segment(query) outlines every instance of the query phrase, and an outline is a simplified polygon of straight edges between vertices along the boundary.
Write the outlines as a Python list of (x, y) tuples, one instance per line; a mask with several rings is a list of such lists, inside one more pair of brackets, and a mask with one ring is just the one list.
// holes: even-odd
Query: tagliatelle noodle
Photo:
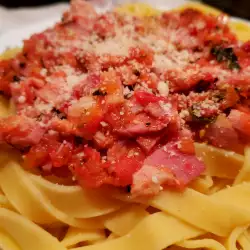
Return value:
[(245, 150), (245, 155), (244, 164), (242, 168), (235, 179), (233, 184), (236, 185), (242, 182), (246, 181), (250, 181), (250, 148), (248, 147), (246, 147)]
[(2, 249), (20, 250), (20, 248), (12, 238), (11, 240), (11, 237), (1, 230), (0, 233), (0, 245)]
[(249, 233), (246, 229), (239, 237), (237, 240), (239, 244), (243, 250), (246, 250), (250, 248), (250, 238)]
[(236, 247), (237, 240), (242, 233), (250, 226), (248, 225), (246, 226), (238, 227), (234, 229), (228, 238), (225, 244), (225, 246), (226, 246), (228, 250), (237, 250), (237, 245)]
[(90, 242), (104, 240), (105, 238), (105, 234), (103, 230), (97, 230), (99, 231), (93, 230), (80, 229), (71, 227), (68, 231), (65, 237), (62, 241), (62, 244), (66, 247), (71, 247), (75, 245), (80, 242)]
[(190, 188), (192, 188), (197, 191), (202, 193), (206, 194), (210, 192), (210, 188), (212, 187), (214, 183), (212, 177), (208, 175), (204, 176), (198, 178), (190, 184)]
[(7, 245), (6, 249), (12, 249), (10, 244), (14, 244), (16, 243), (18, 247), (22, 250), (27, 249), (32, 249), (43, 250), (47, 249), (54, 250), (66, 250), (63, 246), (57, 239), (35, 224), (26, 218), (16, 213), (0, 207), (0, 229), (7, 233), (3, 235), (7, 238), (5, 241)]
[[(250, 221), (250, 173), (250, 149), (246, 147), (244, 155), (220, 149), (204, 144), (195, 143), (197, 156), (202, 158), (206, 165), (206, 172), (198, 178), (182, 193), (167, 190), (162, 192), (154, 198), (142, 204), (136, 204), (123, 194), (117, 196), (110, 193), (110, 197), (106, 197), (104, 192), (85, 190), (78, 186), (64, 186), (49, 181), (40, 176), (35, 175), (21, 168), (22, 161), (19, 154), (8, 148), (2, 148), (0, 156), (0, 247), (4, 249), (19, 250), (69, 250), (160, 250), (169, 247), (168, 250), (198, 249), (225, 250), (239, 250), (239, 246), (244, 250), (250, 250), (250, 238), (248, 228)], [(152, 16), (161, 13), (146, 4), (130, 4), (118, 9), (118, 11), (140, 16)], [(230, 26), (236, 33), (243, 42), (249, 38), (249, 25), (231, 21)], [(6, 116), (13, 113), (13, 106), (4, 98), (0, 96), (0, 116)], [(204, 12), (219, 15), (220, 11), (201, 4), (189, 3), (181, 8), (194, 7)], [(52, 227), (59, 228), (68, 226), (68, 230), (61, 241), (46, 230)], [(4, 53), (1, 58), (8, 58), (17, 54), (18, 48)], [(104, 233), (107, 228), (110, 233), (109, 237)]]
[[(0, 171), (0, 185), (7, 198), (10, 202), (16, 209), (18, 211), (33, 221), (37, 223), (46, 224), (55, 222), (60, 221), (72, 226), (83, 228), (102, 228), (102, 221), (98, 218), (82, 219), (75, 218), (72, 214), (66, 214), (63, 210), (59, 210), (59, 208), (55, 207), (51, 200), (50, 200), (34, 185), (29, 177), (30, 174), (26, 172), (17, 164), (13, 162), (9, 162), (6, 167), (2, 168)], [(71, 203), (65, 202), (64, 205), (72, 206), (72, 209), (74, 209), (74, 202), (72, 199)], [(76, 204), (80, 201), (76, 198), (75, 202)], [(60, 203), (60, 195), (59, 197), (59, 205)], [(30, 206), (31, 203), (34, 206)], [(81, 207), (84, 209), (84, 206)], [(89, 205), (88, 203), (85, 204)]]
[(50, 200), (53, 205), (65, 213), (73, 217), (78, 218), (86, 218), (95, 217), (110, 213), (119, 209), (124, 204), (123, 202), (107, 198), (102, 193), (91, 190), (84, 190), (79, 186), (64, 186), (52, 183), (44, 179), (40, 176), (30, 174), (30, 178), (32, 181), (46, 197)]
[[(197, 156), (202, 158), (206, 165), (206, 170), (205, 174), (210, 176), (230, 179), (234, 179), (238, 174), (242, 167), (244, 160), (244, 156), (241, 155), (236, 153), (221, 149), (210, 146), (206, 144), (203, 144), (195, 143), (196, 154)], [(225, 166), (231, 166), (227, 168)]]
[(196, 240), (187, 240), (183, 242), (178, 244), (180, 246), (184, 248), (192, 249), (203, 248), (207, 248), (217, 250), (225, 250), (226, 248), (220, 243), (212, 239), (203, 239), (199, 240), (200, 239)]
[(117, 239), (107, 241), (98, 245), (89, 246), (80, 248), (76, 248), (73, 250), (84, 250), (86, 247), (86, 250), (94, 250), (102, 249), (104, 250), (113, 249), (126, 250), (124, 249), (138, 250), (149, 249), (154, 250), (159, 249), (163, 249), (175, 243), (182, 241), (182, 240), (195, 237), (204, 232), (195, 228), (184, 222), (162, 212), (158, 212), (148, 216), (144, 219), (128, 234)]

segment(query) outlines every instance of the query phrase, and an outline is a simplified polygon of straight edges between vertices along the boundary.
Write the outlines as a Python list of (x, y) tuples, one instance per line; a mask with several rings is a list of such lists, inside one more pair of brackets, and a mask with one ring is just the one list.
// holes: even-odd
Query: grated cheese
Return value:
[(160, 95), (164, 96), (168, 96), (169, 92), (169, 87), (168, 82), (166, 82), (160, 81), (158, 84), (157, 88), (160, 94)]

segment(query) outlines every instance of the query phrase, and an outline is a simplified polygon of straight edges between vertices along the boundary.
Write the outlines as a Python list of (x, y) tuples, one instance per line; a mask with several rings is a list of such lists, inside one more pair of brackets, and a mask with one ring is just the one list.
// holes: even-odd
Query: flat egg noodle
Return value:
[(96, 241), (105, 240), (105, 234), (104, 230), (82, 229), (70, 227), (65, 237), (61, 242), (66, 248), (69, 248), (79, 243), (80, 242), (91, 242)]
[(78, 218), (88, 218), (95, 217), (110, 213), (117, 210), (125, 204), (123, 202), (108, 198), (101, 193), (93, 190), (85, 190), (78, 186), (65, 186), (52, 183), (46, 180), (40, 176), (29, 174), (29, 177), (37, 188), (50, 200), (53, 205), (65, 213), (73, 217)]
[[(41, 191), (34, 185), (29, 177), (29, 174), (22, 169), (20, 165), (14, 162), (8, 162), (6, 166), (0, 169), (0, 184), (1, 188), (9, 201), (16, 209), (19, 212), (23, 215), (36, 223), (45, 224), (54, 223), (52, 222), (60, 221), (72, 226), (83, 228), (102, 228), (102, 222), (98, 218), (82, 219), (74, 218), (55, 207), (47, 197), (43, 195)], [(73, 203), (68, 205), (74, 206)]]
[[(0, 207), (0, 229), (7, 233), (3, 236), (7, 238), (5, 241), (9, 248), (6, 247), (6, 249), (17, 250), (30, 250), (34, 249), (39, 250), (67, 250), (57, 239), (35, 224), (23, 216), (19, 215), (16, 213), (6, 209)], [(11, 247), (16, 244), (17, 244), (16, 248)]]

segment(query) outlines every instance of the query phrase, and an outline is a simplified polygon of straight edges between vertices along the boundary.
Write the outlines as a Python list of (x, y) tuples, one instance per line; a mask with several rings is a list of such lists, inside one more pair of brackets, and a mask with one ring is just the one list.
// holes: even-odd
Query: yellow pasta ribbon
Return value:
[(53, 205), (65, 213), (73, 217), (78, 218), (88, 218), (95, 217), (107, 214), (117, 210), (124, 205), (124, 202), (111, 199), (99, 192), (94, 190), (85, 190), (79, 186), (65, 186), (52, 183), (46, 180), (40, 176), (33, 175), (28, 173), (30, 179), (34, 184), (40, 191), (45, 196), (50, 200)]
[(233, 179), (237, 176), (243, 165), (244, 161), (244, 156), (241, 155), (236, 153), (221, 149), (202, 143), (195, 143), (195, 150), (197, 157), (201, 158), (204, 162), (206, 166), (206, 169), (205, 174), (207, 175), (216, 177)]
[(105, 238), (105, 234), (103, 230), (91, 230), (81, 229), (70, 227), (65, 237), (61, 242), (66, 248), (71, 247), (80, 243), (87, 242), (91, 242), (95, 241), (104, 240)]
[(4, 250), (21, 250), (14, 240), (11, 237), (1, 230), (0, 231), (0, 248)]
[(240, 235), (238, 239), (238, 242), (242, 249), (242, 250), (246, 250), (250, 249), (250, 237), (248, 231), (246, 231)]
[(239, 237), (246, 229), (247, 231), (247, 229), (249, 225), (246, 226), (238, 227), (234, 229), (228, 238), (225, 244), (227, 249), (228, 250), (238, 250), (236, 244)]
[(216, 241), (212, 239), (199, 239), (195, 240), (187, 240), (183, 242), (178, 244), (180, 246), (184, 248), (190, 249), (205, 248), (213, 250), (226, 250), (226, 249), (223, 245)]
[[(33, 221), (37, 223), (44, 224), (48, 224), (60, 221), (72, 226), (76, 227), (89, 229), (92, 228), (103, 228), (103, 224), (101, 218), (80, 219), (72, 217), (55, 207), (48, 198), (44, 196), (36, 186), (32, 182), (27, 172), (22, 169), (18, 163), (12, 162), (8, 162), (5, 167), (0, 168), (0, 185), (2, 190), (13, 207), (23, 215)], [(74, 206), (74, 203), (67, 205)]]
[(128, 14), (142, 17), (149, 16), (153, 16), (157, 15), (161, 13), (159, 10), (155, 9), (151, 6), (145, 3), (139, 3), (133, 4), (135, 3), (131, 3), (127, 4), (121, 6), (123, 7), (120, 7), (116, 8), (116, 11), (120, 13)]
[(195, 237), (203, 233), (204, 232), (188, 224), (162, 212), (158, 212), (149, 216), (144, 219), (128, 234), (122, 237), (113, 240), (109, 240), (99, 244), (83, 247), (75, 248), (72, 250), (108, 250), (112, 249), (127, 250), (158, 250), (163, 249), (171, 245), (184, 240)]
[(236, 177), (233, 184), (235, 185), (240, 183), (244, 181), (250, 181), (250, 147), (246, 147), (245, 150), (245, 154), (244, 163), (242, 168)]
[[(193, 190), (189, 189), (182, 193), (170, 191), (166, 190), (152, 200), (151, 205), (155, 207), (187, 222), (196, 227), (219, 236), (228, 236), (233, 229), (238, 226), (245, 225), (250, 222), (250, 215), (249, 211), (243, 202), (247, 198), (245, 193), (243, 197), (239, 197), (241, 195), (241, 191), (230, 188), (231, 189), (224, 190), (211, 196), (204, 195)], [(231, 197), (231, 193), (237, 193), (237, 197)], [(219, 193), (221, 193), (220, 198), (216, 198)]]
[(107, 218), (104, 223), (105, 227), (117, 235), (122, 236), (130, 232), (142, 219), (146, 218), (149, 214), (149, 213), (145, 211), (145, 207), (144, 209), (141, 205), (133, 204), (127, 206), (116, 212), (107, 216)]
[(13, 49), (8, 49), (2, 53), (1, 52), (0, 59), (1, 60), (5, 60), (15, 57), (17, 53), (18, 53), (22, 50), (19, 48), (11, 48)]
[[(33, 249), (40, 250), (66, 250), (62, 244), (54, 237), (44, 230), (26, 218), (8, 210), (0, 207), (0, 229), (6, 232), (5, 237), (6, 244), (12, 244), (12, 246), (16, 244), (19, 247), (14, 248), (10, 250), (15, 250), (19, 249), (24, 250), (29, 250)], [(9, 234), (11, 238), (7, 238)]]

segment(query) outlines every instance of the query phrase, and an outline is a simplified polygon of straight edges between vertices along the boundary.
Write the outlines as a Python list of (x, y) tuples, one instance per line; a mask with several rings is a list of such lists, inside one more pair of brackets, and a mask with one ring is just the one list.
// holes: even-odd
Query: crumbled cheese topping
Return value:
[(160, 95), (164, 96), (168, 96), (169, 92), (169, 87), (168, 82), (159, 81), (157, 88), (160, 94)]

